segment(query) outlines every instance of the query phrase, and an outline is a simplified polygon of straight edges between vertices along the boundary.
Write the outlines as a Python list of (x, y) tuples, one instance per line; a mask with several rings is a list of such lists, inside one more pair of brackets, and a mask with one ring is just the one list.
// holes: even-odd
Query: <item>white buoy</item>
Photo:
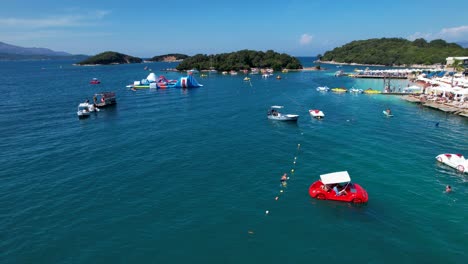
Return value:
[(269, 212), (270, 211), (266, 210), (265, 214), (269, 214)]

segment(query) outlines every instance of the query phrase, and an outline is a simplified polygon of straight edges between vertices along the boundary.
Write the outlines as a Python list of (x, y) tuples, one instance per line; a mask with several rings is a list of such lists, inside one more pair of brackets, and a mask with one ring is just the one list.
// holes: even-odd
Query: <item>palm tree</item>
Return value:
[(462, 60), (458, 60), (456, 58), (452, 64), (453, 70), (457, 72), (464, 71), (465, 69), (464, 65)]

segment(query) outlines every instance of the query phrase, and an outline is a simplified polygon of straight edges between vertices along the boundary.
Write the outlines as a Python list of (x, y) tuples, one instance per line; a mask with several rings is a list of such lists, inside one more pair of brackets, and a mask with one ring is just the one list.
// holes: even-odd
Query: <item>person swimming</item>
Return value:
[(281, 180), (280, 178), (281, 183), (285, 183), (289, 178), (287, 177), (287, 173), (284, 173), (281, 178)]
[(445, 192), (448, 193), (449, 193), (453, 190), (452, 189), (450, 185), (447, 185), (446, 188)]

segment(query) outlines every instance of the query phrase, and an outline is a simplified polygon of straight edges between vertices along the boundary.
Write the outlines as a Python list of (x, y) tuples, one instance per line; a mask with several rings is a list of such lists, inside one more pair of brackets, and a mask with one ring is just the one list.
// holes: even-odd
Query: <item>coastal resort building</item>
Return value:
[(461, 63), (464, 68), (468, 68), (468, 57), (447, 57), (446, 60), (446, 67), (448, 67), (452, 66), (455, 61), (461, 61)]

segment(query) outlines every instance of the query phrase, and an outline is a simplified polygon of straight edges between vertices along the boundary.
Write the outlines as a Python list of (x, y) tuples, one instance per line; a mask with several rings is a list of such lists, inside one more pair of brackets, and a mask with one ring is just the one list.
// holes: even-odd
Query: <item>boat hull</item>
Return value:
[(314, 117), (315, 118), (316, 118), (320, 119), (324, 117), (324, 113), (322, 111), (313, 109), (314, 110), (309, 110), (310, 115)]
[(350, 183), (350, 184), (346, 186), (346, 194), (341, 195), (337, 195), (332, 188), (328, 189), (328, 190), (324, 188), (324, 184), (319, 180), (312, 184), (309, 188), (309, 195), (313, 198), (321, 200), (329, 200), (345, 202), (360, 203), (368, 203), (368, 196), (367, 191), (358, 184), (354, 183)]
[(468, 173), (468, 160), (464, 158), (464, 156), (460, 154), (454, 154), (444, 153), (446, 154), (441, 154), (437, 156), (436, 155), (436, 160), (439, 162), (444, 164), (455, 169), (459, 172), (464, 173)]
[(279, 116), (270, 115), (266, 116), (271, 120), (282, 121), (286, 121), (297, 122), (299, 115), (293, 115), (289, 114), (287, 115), (277, 115)]

